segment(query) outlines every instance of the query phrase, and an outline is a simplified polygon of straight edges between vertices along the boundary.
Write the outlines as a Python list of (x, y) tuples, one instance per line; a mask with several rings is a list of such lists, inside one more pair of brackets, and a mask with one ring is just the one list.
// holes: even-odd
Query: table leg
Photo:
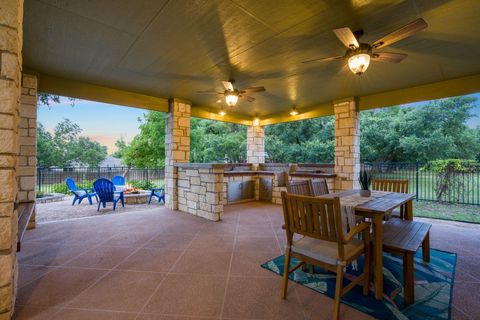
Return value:
[(406, 207), (405, 218), (403, 219), (409, 220), (413, 220), (413, 200), (411, 200), (406, 203)]
[(375, 296), (377, 300), (381, 300), (383, 297), (383, 252), (382, 248), (383, 228), (383, 215), (379, 214), (374, 214), (372, 218), (374, 226), (373, 225), (374, 239), (373, 253), (374, 259), (374, 278), (375, 292)]
[(407, 253), (404, 253), (403, 261), (404, 279), (404, 292), (405, 302), (408, 306), (408, 304), (412, 304), (414, 301), (414, 264), (413, 253), (409, 252), (405, 252)]

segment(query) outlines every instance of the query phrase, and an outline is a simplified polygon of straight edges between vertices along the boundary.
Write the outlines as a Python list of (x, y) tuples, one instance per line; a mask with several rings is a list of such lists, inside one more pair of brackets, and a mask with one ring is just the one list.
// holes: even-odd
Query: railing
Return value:
[(415, 163), (365, 163), (361, 165), (373, 169), (375, 177), (379, 179), (404, 179), (409, 180), (409, 192), (415, 194), (417, 200), (436, 201), (442, 202), (463, 204), (480, 205), (480, 166), (475, 166), (464, 172), (451, 172), (446, 181), (446, 177), (433, 170), (425, 163)]
[(125, 176), (127, 182), (138, 188), (146, 188), (156, 186), (163, 185), (164, 175), (164, 168), (139, 168), (117, 167), (74, 167), (70, 168), (37, 168), (37, 192), (48, 193), (67, 193), (67, 188), (64, 180), (69, 177), (74, 179), (78, 187), (83, 188), (91, 188), (94, 180), (101, 178), (111, 179), (117, 175)]

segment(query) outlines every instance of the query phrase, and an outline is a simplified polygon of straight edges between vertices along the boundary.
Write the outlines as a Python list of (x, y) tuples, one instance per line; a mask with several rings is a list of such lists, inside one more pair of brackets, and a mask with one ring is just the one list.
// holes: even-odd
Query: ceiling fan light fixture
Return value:
[(225, 116), (227, 113), (225, 109), (221, 109), (219, 112), (220, 117), (221, 116)]
[(231, 107), (233, 107), (237, 104), (238, 100), (238, 94), (237, 94), (233, 92), (225, 95), (225, 100), (227, 105)]
[(292, 109), (290, 113), (291, 116), (295, 116), (299, 114), (299, 113), (296, 108), (295, 106), (293, 107), (292, 108)]
[(370, 55), (367, 53), (361, 53), (353, 55), (352, 56), (348, 58), (348, 65), (350, 69), (354, 74), (359, 75), (363, 74), (368, 68), (369, 67), (370, 59)]

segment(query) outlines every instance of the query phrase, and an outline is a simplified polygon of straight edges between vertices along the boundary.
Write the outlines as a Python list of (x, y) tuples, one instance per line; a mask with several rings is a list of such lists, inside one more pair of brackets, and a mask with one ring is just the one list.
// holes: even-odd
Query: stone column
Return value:
[(17, 169), (19, 105), (22, 58), (21, 54), (22, 46), (23, 0), (0, 0), (0, 187), (0, 312), (0, 319), (10, 319), (13, 314), (13, 307), (15, 302), (18, 267), (16, 257), (17, 227), (18, 218), (15, 206), (17, 191), (17, 183), (16, 179)]
[[(20, 104), (19, 142), (18, 170), (17, 174), (19, 186), (18, 194), (17, 198), (19, 203), (35, 201), (36, 195), (36, 139), (37, 105), (37, 78), (35, 75), (23, 74), (21, 91)], [(35, 228), (35, 211), (33, 213), (29, 223), (28, 228)]]
[(264, 127), (258, 126), (247, 126), (247, 163), (252, 163), (254, 166), (254, 168), (258, 167), (258, 164), (265, 163), (265, 136)]
[(171, 99), (169, 102), (169, 111), (165, 117), (166, 124), (165, 145), (165, 199), (166, 207), (173, 210), (178, 210), (177, 180), (177, 170), (174, 166), (175, 163), (184, 163), (189, 162), (190, 154), (190, 116), (191, 108), (190, 103), (176, 99)]
[(335, 191), (339, 191), (354, 188), (358, 188), (358, 180), (360, 168), (360, 120), (357, 99), (351, 99), (334, 102), (334, 112), (335, 118), (334, 135), (335, 139), (334, 144), (335, 172), (337, 175), (335, 182)]

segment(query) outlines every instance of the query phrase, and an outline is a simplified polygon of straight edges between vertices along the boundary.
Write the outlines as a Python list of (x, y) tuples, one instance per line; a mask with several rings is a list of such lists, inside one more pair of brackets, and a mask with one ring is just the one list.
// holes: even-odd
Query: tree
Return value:
[(97, 166), (100, 162), (104, 160), (107, 154), (107, 148), (96, 142), (91, 140), (87, 137), (79, 136), (82, 131), (79, 126), (68, 119), (65, 119), (57, 125), (52, 133), (47, 132), (42, 124), (38, 122), (37, 135), (37, 158), (38, 166), (43, 167), (49, 167), (54, 166), (65, 167), (75, 165), (73, 164), (92, 166)]
[(122, 157), (122, 162), (128, 166), (143, 167), (164, 167), (165, 155), (165, 118), (164, 113), (152, 111), (150, 111), (145, 114), (143, 119), (138, 119), (140, 124), (139, 128), (140, 130), (139, 134), (135, 136), (130, 144), (124, 150)]
[(115, 143), (116, 151), (112, 153), (112, 156), (118, 158), (123, 158), (124, 155), (128, 146), (128, 145), (122, 136), (121, 138), (116, 141)]

